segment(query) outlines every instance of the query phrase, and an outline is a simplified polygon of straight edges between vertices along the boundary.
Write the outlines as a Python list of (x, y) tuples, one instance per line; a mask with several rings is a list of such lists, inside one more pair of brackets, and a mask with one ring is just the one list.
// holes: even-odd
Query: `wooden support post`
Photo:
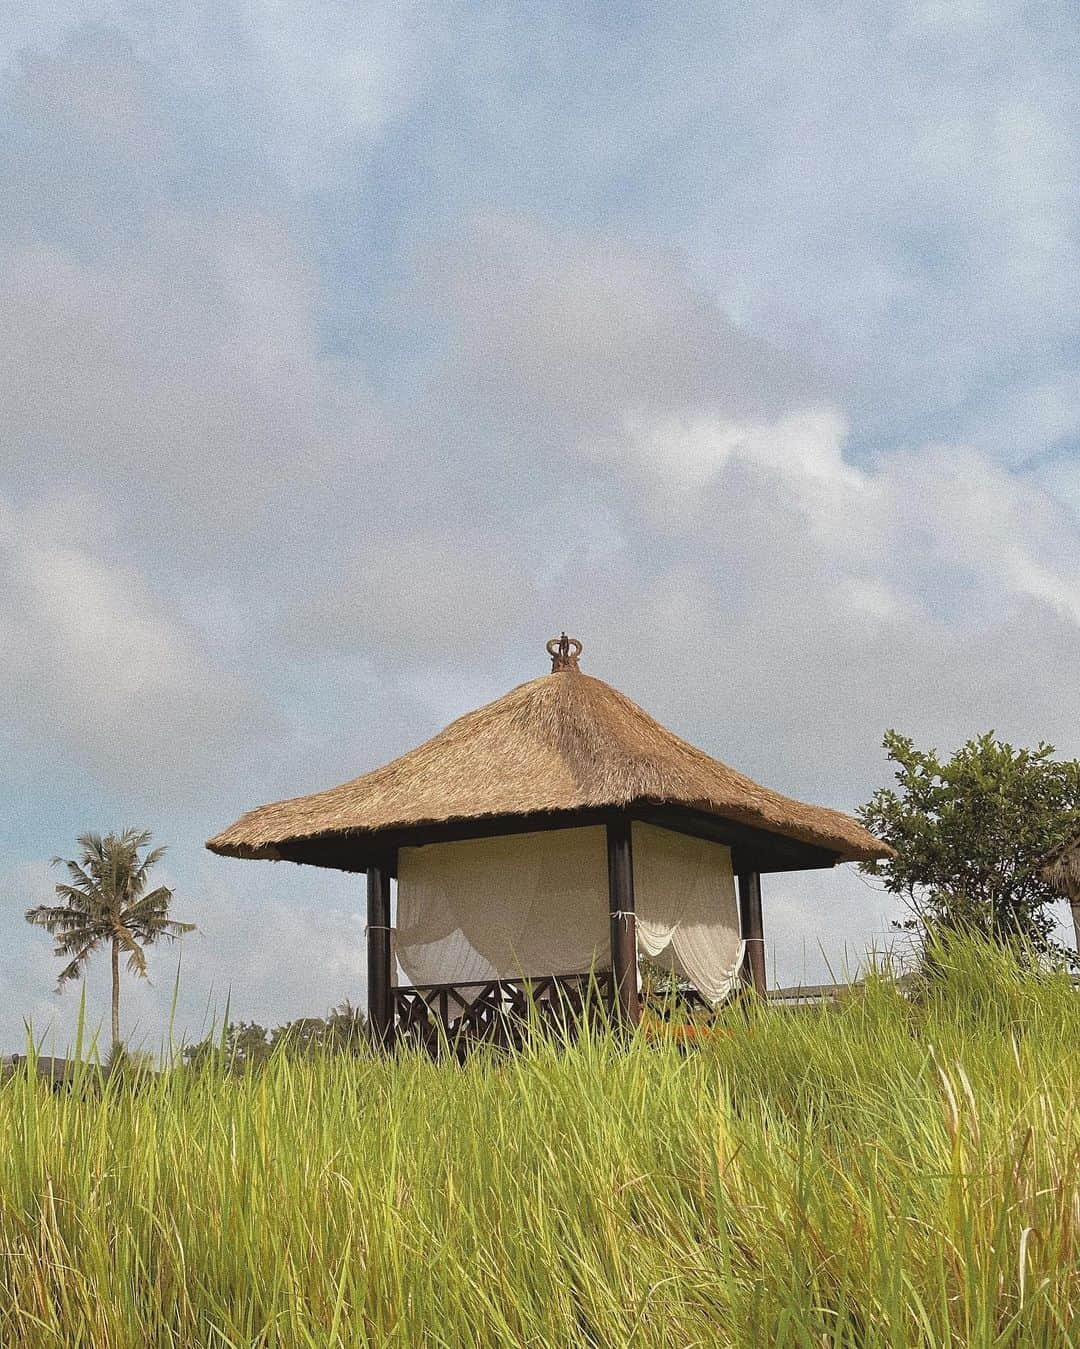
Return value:
[(392, 1044), (394, 1019), (391, 988), (391, 919), (390, 888), (393, 860), (388, 858), (371, 863), (367, 871), (367, 963), (368, 985), (368, 1022), (373, 1041), (378, 1046), (387, 1048)]
[(637, 1024), (640, 1014), (636, 941), (636, 926), (630, 817), (625, 814), (608, 821), (606, 828), (609, 887), (610, 937), (615, 1009), (618, 1019), (625, 1025), (632, 1026)]
[(752, 870), (738, 874), (738, 893), (741, 936), (746, 943), (746, 957), (742, 974), (743, 979), (757, 994), (765, 995), (767, 983), (761, 895), (760, 873)]

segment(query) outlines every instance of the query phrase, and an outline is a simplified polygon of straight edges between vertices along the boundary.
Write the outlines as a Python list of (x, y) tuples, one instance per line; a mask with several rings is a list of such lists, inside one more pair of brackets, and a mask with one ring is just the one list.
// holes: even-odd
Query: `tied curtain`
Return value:
[[(608, 878), (605, 830), (597, 825), (401, 849), (398, 863), (396, 957), (412, 984), (470, 983), (532, 975), (571, 974), (610, 969)], [(638, 952), (689, 981), (714, 1005), (727, 997), (738, 974), (742, 953), (730, 848), (636, 822), (631, 826)]]

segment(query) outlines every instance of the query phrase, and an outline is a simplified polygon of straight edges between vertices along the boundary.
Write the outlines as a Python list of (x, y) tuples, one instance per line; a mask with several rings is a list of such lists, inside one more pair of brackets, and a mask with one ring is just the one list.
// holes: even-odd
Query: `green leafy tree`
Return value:
[(183, 1051), (184, 1061), (198, 1069), (210, 1063), (224, 1065), (237, 1072), (264, 1064), (270, 1058), (271, 1048), (266, 1027), (254, 1022), (235, 1022), (229, 1021), (218, 1036), (210, 1036), (200, 1042), (186, 1046)]
[(119, 1045), (119, 960), (124, 953), (129, 971), (145, 978), (147, 968), (144, 948), (164, 939), (171, 941), (195, 929), (193, 924), (174, 921), (168, 914), (173, 892), (164, 885), (148, 890), (151, 871), (164, 854), (164, 848), (149, 849), (151, 834), (146, 830), (130, 829), (103, 837), (90, 832), (77, 838), (80, 854), (77, 860), (55, 858), (53, 864), (66, 868), (69, 880), (54, 887), (62, 904), (32, 908), (26, 912), (27, 921), (48, 931), (55, 939), (54, 953), (67, 961), (58, 978), (58, 987), (80, 976), (89, 957), (102, 946), (110, 947), (112, 975), (111, 1024), (113, 1050)]
[(330, 1011), (325, 1018), (301, 1018), (276, 1027), (270, 1032), (257, 1023), (228, 1022), (221, 1033), (186, 1047), (183, 1052), (184, 1061), (196, 1068), (215, 1062), (238, 1072), (263, 1066), (275, 1052), (297, 1057), (361, 1052), (369, 1042), (366, 1019), (361, 1011), (346, 1001)]
[(347, 1000), (327, 1013), (326, 1018), (301, 1018), (275, 1028), (270, 1037), (271, 1047), (284, 1046), (287, 1052), (298, 1055), (326, 1052), (335, 1053), (358, 1049), (369, 1041), (367, 1025), (364, 1014)]
[(883, 743), (895, 767), (896, 788), (881, 789), (857, 812), (862, 823), (895, 850), (895, 857), (863, 864), (863, 870), (884, 880), (887, 891), (904, 897), (912, 916), (904, 926), (931, 934), (963, 929), (1007, 945), (1029, 944), (1044, 955), (1057, 949), (1052, 940), (1053, 920), (1047, 907), (1059, 897), (1038, 875), (1044, 854), (1080, 830), (1080, 762), (1054, 760), (1053, 747), (1042, 742), (1034, 750), (1015, 749), (989, 732), (969, 741), (944, 763), (934, 750), (918, 750), (911, 739), (890, 729)]

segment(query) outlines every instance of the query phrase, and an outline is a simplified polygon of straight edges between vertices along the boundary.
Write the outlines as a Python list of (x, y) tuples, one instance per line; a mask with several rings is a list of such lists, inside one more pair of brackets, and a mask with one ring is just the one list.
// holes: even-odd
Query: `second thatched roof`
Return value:
[(1047, 856), (1040, 869), (1040, 875), (1045, 882), (1074, 903), (1080, 903), (1080, 836), (1057, 848)]
[(253, 809), (206, 844), (215, 853), (245, 858), (281, 859), (290, 846), (316, 839), (359, 837), (425, 825), (654, 803), (686, 807), (829, 850), (842, 862), (886, 857), (891, 851), (852, 818), (836, 810), (805, 804), (763, 787), (674, 735), (609, 684), (579, 672), (574, 662), (520, 686), (494, 702), (460, 718), (430, 740), (388, 764), (338, 787)]

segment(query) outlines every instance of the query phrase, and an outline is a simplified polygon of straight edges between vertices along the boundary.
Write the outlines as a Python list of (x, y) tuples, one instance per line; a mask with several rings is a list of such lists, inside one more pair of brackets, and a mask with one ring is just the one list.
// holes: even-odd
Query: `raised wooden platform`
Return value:
[[(589, 974), (536, 976), (468, 983), (397, 986), (390, 990), (392, 1018), (391, 1043), (398, 1048), (419, 1047), (438, 1057), (462, 1053), (481, 1043), (514, 1049), (521, 1045), (530, 1025), (553, 1033), (574, 1035), (582, 1024), (609, 1025), (614, 1021), (615, 984), (611, 971)], [(670, 1013), (710, 1010), (707, 1002), (697, 990), (683, 985), (671, 1002)], [(656, 1002), (663, 1016), (663, 997)]]
[(538, 976), (470, 983), (404, 986), (391, 988), (392, 1038), (397, 1048), (418, 1047), (440, 1057), (482, 1043), (508, 1048), (520, 1047), (530, 1022), (557, 1033), (573, 1033), (582, 1022), (608, 1020), (612, 1014), (614, 984), (610, 971), (592, 974)]

